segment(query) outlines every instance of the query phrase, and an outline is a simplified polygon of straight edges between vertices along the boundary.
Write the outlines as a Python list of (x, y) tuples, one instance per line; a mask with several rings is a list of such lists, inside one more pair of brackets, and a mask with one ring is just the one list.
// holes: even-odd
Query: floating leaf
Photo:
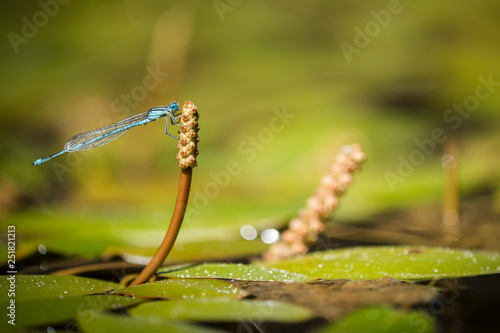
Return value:
[[(11, 300), (15, 300), (15, 322), (17, 328), (26, 326), (50, 324), (72, 319), (81, 311), (90, 310), (97, 311), (107, 309), (113, 309), (141, 302), (141, 300), (128, 297), (124, 297), (104, 295), (85, 295), (105, 291), (119, 286), (118, 284), (80, 277), (66, 276), (50, 276), (36, 275), (28, 276), (19, 275), (15, 276), (1, 276), (0, 292), (5, 296), (13, 292), (12, 297), (2, 299), (1, 303), (2, 309), (12, 305)], [(0, 325), (2, 329), (12, 329), (5, 320)]]
[(377, 333), (381, 332), (388, 333), (399, 333), (403, 332), (410, 333), (428, 333), (435, 332), (435, 323), (432, 317), (421, 311), (411, 311), (405, 312), (385, 307), (371, 307), (359, 310), (351, 314), (334, 324), (328, 326), (321, 329), (318, 333), (356, 333), (360, 332), (369, 333)]
[[(256, 256), (270, 246), (260, 241), (249, 241), (242, 239), (235, 239), (219, 240), (205, 239), (202, 241), (182, 241), (181, 237), (175, 244), (166, 261), (168, 263), (174, 263), (194, 261), (213, 260), (222, 260), (252, 256)], [(146, 246), (142, 247), (126, 246), (113, 246), (108, 248), (103, 254), (108, 257), (117, 255), (129, 262), (139, 264), (148, 264), (158, 247), (151, 247), (151, 242)], [(161, 234), (161, 232), (156, 233)]]
[(165, 318), (181, 320), (212, 321), (249, 322), (257, 320), (261, 321), (282, 322), (290, 323), (308, 320), (312, 317), (312, 310), (298, 305), (274, 301), (264, 301), (238, 300), (223, 298), (198, 298), (198, 299), (178, 301), (169, 301), (149, 302), (132, 309), (129, 312), (134, 316), (148, 317), (152, 321), (161, 318)]
[(5, 295), (13, 282), (16, 286), (16, 300), (25, 299), (30, 299), (44, 297), (50, 297), (83, 295), (92, 294), (121, 287), (118, 283), (107, 282), (95, 279), (72, 276), (40, 275), (9, 275), (0, 277), (0, 292)]
[(387, 276), (403, 280), (415, 280), (472, 276), (484, 274), (500, 273), (500, 257), (498, 253), (492, 253), (444, 248), (434, 248), (419, 246), (382, 246), (380, 247), (360, 247), (325, 251), (313, 253), (296, 258), (278, 262), (260, 263), (265, 266), (282, 269), (323, 279), (375, 279)]
[(271, 268), (267, 268), (259, 266), (241, 264), (219, 263), (206, 263), (187, 267), (183, 265), (181, 268), (175, 267), (163, 267), (158, 271), (158, 275), (169, 277), (192, 278), (220, 278), (240, 280), (265, 281), (271, 281), (304, 282), (312, 280), (307, 276), (282, 270)]
[(98, 313), (94, 314), (89, 311), (78, 316), (77, 321), (79, 326), (84, 332), (101, 333), (117, 332), (122, 333), (134, 333), (138, 332), (159, 333), (171, 332), (172, 333), (219, 333), (223, 331), (193, 325), (177, 323), (173, 323), (160, 319), (152, 320), (142, 317), (131, 317), (123, 315), (117, 315)]
[[(159, 210), (155, 211), (160, 214), (153, 215), (140, 211), (113, 211), (103, 212), (90, 210), (85, 212), (83, 216), (81, 211), (70, 211), (56, 208), (50, 210), (50, 214), (39, 212), (24, 212), (13, 215), (8, 224), (18, 224), (24, 226), (16, 233), (20, 240), (17, 244), (19, 255), (28, 255), (37, 249), (39, 244), (43, 244), (49, 252), (67, 255), (86, 255), (101, 256), (119, 255), (134, 263), (136, 258), (152, 256), (164, 237), (166, 225), (170, 219), (170, 214)], [(168, 259), (169, 262), (177, 262), (196, 261), (210, 259), (224, 259), (257, 255), (270, 246), (259, 240), (248, 241), (242, 238), (239, 231), (239, 226), (233, 223), (234, 219), (223, 219), (219, 218), (211, 223), (203, 221), (190, 221), (189, 225), (184, 226)], [(257, 229), (267, 228), (280, 225), (273, 221), (266, 221), (254, 225)], [(153, 223), (159, 216), (165, 219), (165, 224)], [(6, 246), (0, 246), (0, 253), (7, 253)], [(0, 220), (0, 226), (7, 230), (7, 224)], [(148, 263), (150, 258), (142, 260)], [(95, 233), (96, 227), (100, 233)]]
[(46, 297), (36, 298), (29, 300), (20, 300), (16, 302), (16, 326), (21, 326), (44, 325), (69, 320), (76, 317), (80, 312), (88, 310), (95, 311), (99, 311), (109, 309), (117, 309), (123, 307), (132, 305), (141, 302), (142, 300), (129, 297), (102, 295), (93, 295), (91, 296)]
[(148, 283), (131, 287), (115, 290), (114, 294), (128, 295), (136, 297), (152, 298), (181, 299), (201, 297), (228, 297), (241, 298), (248, 294), (225, 281), (210, 279), (167, 279), (156, 282)]

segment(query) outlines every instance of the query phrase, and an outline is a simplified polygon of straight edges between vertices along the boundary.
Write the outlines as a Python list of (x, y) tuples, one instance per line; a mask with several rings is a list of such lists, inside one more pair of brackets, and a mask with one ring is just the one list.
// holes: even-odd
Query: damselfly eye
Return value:
[(170, 106), (168, 108), (172, 111), (176, 111), (180, 112), (180, 109), (177, 103), (178, 102), (171, 102)]

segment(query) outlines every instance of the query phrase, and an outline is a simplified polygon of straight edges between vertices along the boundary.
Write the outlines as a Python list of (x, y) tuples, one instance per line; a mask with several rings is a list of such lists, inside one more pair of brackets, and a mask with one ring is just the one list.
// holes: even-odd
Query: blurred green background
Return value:
[[(12, 1), (3, 4), (0, 23), (2, 30), (0, 92), (1, 233), (14, 223), (27, 254), (41, 244), (51, 252), (73, 254), (123, 253), (123, 247), (154, 247), (163, 237), (175, 200), (178, 178), (175, 141), (164, 134), (163, 120), (132, 130), (116, 141), (88, 152), (67, 154), (36, 168), (30, 164), (36, 159), (60, 151), (67, 140), (74, 135), (177, 100), (181, 104), (187, 99), (197, 104), (201, 119), (199, 167), (195, 168), (189, 212), (175, 248), (181, 253), (185, 244), (199, 244), (190, 248), (210, 256), (214, 248), (229, 240), (238, 242), (223, 249), (227, 253), (243, 247), (249, 254), (263, 247), (261, 241), (245, 242), (239, 235), (240, 227), (249, 223), (259, 229), (281, 226), (303, 206), (343, 145), (359, 142), (369, 157), (335, 215), (339, 222), (367, 219), (375, 214), (422, 205), (441, 205), (443, 189), (442, 143), (431, 141), (433, 130), (442, 130), (445, 136), (458, 138), (461, 194), (465, 196), (486, 191), (495, 197), (498, 192), (498, 154), (500, 143), (500, 61), (500, 4), (496, 1), (461, 2), (451, 1), (274, 1), (270, 2), (232, 1), (70, 1), (65, 4), (44, 0), (20, 3)], [(419, 162), (407, 175), (400, 174), (401, 163), (415, 159)], [(454, 112), (454, 107), (464, 105), (464, 112)], [(494, 200), (497, 213), (500, 203)]]

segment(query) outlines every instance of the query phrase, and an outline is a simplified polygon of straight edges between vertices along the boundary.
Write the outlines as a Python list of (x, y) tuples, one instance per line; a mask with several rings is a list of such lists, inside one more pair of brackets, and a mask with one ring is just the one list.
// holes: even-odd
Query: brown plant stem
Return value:
[(182, 169), (181, 172), (179, 184), (178, 193), (174, 210), (170, 224), (164, 239), (151, 261), (134, 280), (129, 286), (133, 286), (147, 282), (163, 263), (171, 250), (179, 232), (184, 216), (188, 200), (192, 176), (192, 167), (187, 167), (186, 169)]
[(139, 268), (143, 266), (143, 265), (134, 264), (126, 262), (105, 262), (101, 263), (97, 263), (60, 269), (49, 273), (52, 275), (80, 275), (86, 273), (100, 271), (116, 269)]
[(179, 152), (176, 157), (179, 161), (179, 166), (181, 170), (178, 193), (174, 210), (170, 224), (164, 239), (151, 261), (135, 279), (129, 286), (133, 286), (147, 282), (163, 263), (173, 246), (179, 232), (184, 216), (188, 201), (192, 175), (192, 168), (197, 166), (196, 156), (198, 155), (197, 144), (199, 140), (198, 134), (199, 128), (198, 121), (199, 115), (197, 111), (197, 107), (190, 101), (186, 101), (182, 109), (182, 114), (178, 117), (181, 127), (179, 131), (179, 142), (177, 146), (179, 148)]

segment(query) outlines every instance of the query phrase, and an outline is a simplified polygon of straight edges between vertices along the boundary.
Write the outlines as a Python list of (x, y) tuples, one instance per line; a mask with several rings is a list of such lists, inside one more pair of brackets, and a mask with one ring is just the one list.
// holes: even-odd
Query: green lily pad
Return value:
[(178, 323), (172, 323), (162, 319), (150, 320), (149, 318), (141, 317), (131, 317), (123, 315), (118, 315), (99, 313), (85, 312), (77, 317), (77, 321), (78, 325), (84, 332), (101, 333), (117, 332), (124, 333), (134, 333), (138, 332), (159, 333), (171, 332), (174, 333), (219, 333), (223, 331), (188, 324)]
[(169, 301), (149, 302), (134, 308), (128, 312), (133, 316), (149, 317), (151, 321), (155, 318), (165, 318), (181, 320), (212, 321), (251, 322), (256, 320), (263, 321), (292, 323), (304, 321), (312, 318), (313, 314), (310, 309), (297, 305), (274, 301), (264, 301), (238, 300), (223, 298), (198, 298), (198, 299), (178, 301)]
[[(107, 309), (114, 309), (138, 303), (143, 300), (126, 297), (103, 295), (87, 295), (106, 291), (120, 286), (118, 284), (91, 279), (71, 276), (17, 275), (14, 280), (11, 276), (0, 276), (0, 292), (4, 295), (8, 295), (0, 303), (3, 308), (15, 306), (15, 328), (30, 326), (57, 323), (75, 318), (78, 313), (87, 310), (97, 311)], [(3, 332), (13, 328), (5, 321), (1, 321), (0, 326)]]
[(419, 246), (382, 246), (380, 247), (360, 247), (325, 251), (313, 253), (296, 258), (278, 262), (260, 263), (267, 267), (282, 269), (323, 279), (375, 279), (387, 276), (402, 280), (421, 280), (426, 279), (460, 277), (500, 273), (500, 254), (492, 253), (444, 248), (434, 248)]
[(370, 333), (377, 333), (381, 332), (388, 333), (399, 333), (403, 332), (410, 333), (428, 333), (435, 332), (435, 322), (433, 318), (426, 313), (421, 311), (411, 311), (405, 312), (390, 308), (382, 307), (371, 307), (359, 310), (351, 314), (334, 324), (331, 324), (321, 329), (318, 333), (355, 333), (359, 332)]
[(180, 268), (175, 266), (171, 267), (165, 267), (160, 269), (157, 274), (161, 276), (169, 277), (192, 278), (219, 278), (241, 280), (266, 281), (306, 282), (311, 280), (311, 278), (304, 275), (276, 269), (259, 266), (241, 264), (219, 263), (206, 263), (188, 267), (184, 266)]
[[(206, 239), (202, 241), (183, 241), (181, 236), (176, 242), (166, 261), (168, 263), (174, 263), (194, 261), (213, 260), (222, 260), (252, 256), (256, 256), (267, 249), (269, 245), (257, 240), (250, 241), (242, 239), (229, 239), (221, 241), (217, 240)], [(151, 247), (151, 241), (146, 247), (124, 246), (111, 246), (104, 252), (104, 256), (108, 257), (117, 255), (132, 263), (143, 264), (148, 264), (158, 247)]]
[(120, 287), (118, 283), (107, 282), (95, 279), (72, 276), (42, 275), (8, 275), (0, 277), (0, 291), (2, 295), (6, 295), (13, 281), (16, 286), (15, 290), (16, 300), (27, 299), (32, 299), (44, 297), (50, 297), (86, 295), (102, 292)]
[(136, 304), (143, 300), (128, 297), (105, 295), (92, 295), (90, 296), (47, 297), (16, 301), (16, 326), (24, 326), (43, 325), (62, 322), (75, 318), (81, 312), (86, 310), (99, 311), (109, 309), (116, 309)]
[[(164, 237), (170, 218), (170, 214), (156, 209), (157, 214), (151, 214), (140, 211), (113, 211), (100, 214), (93, 211), (86, 213), (61, 209), (52, 209), (49, 214), (40, 212), (22, 212), (11, 217), (9, 223), (24, 226), (17, 231), (19, 255), (25, 256), (33, 253), (41, 243), (51, 253), (56, 253), (65, 255), (104, 256), (119, 255), (125, 258), (130, 262), (142, 263), (149, 262)], [(259, 240), (248, 241), (242, 238), (239, 231), (240, 226), (233, 224), (234, 218), (227, 221), (207, 223), (194, 221), (184, 225), (173, 249), (168, 258), (168, 262), (175, 263), (179, 262), (224, 259), (257, 255), (270, 246)], [(276, 222), (265, 221), (255, 225), (256, 228), (261, 229), (280, 225)], [(7, 246), (0, 246), (0, 253), (7, 253)], [(0, 226), (7, 230), (7, 223), (0, 220)], [(159, 216), (167, 222), (155, 223)], [(4, 255), (2, 260), (8, 257)], [(87, 241), (92, 238), (92, 242)]]
[(167, 279), (161, 281), (149, 283), (121, 289), (114, 290), (114, 294), (128, 295), (136, 297), (145, 298), (185, 299), (200, 297), (228, 297), (241, 298), (247, 295), (247, 293), (238, 289), (225, 281), (210, 279)]

